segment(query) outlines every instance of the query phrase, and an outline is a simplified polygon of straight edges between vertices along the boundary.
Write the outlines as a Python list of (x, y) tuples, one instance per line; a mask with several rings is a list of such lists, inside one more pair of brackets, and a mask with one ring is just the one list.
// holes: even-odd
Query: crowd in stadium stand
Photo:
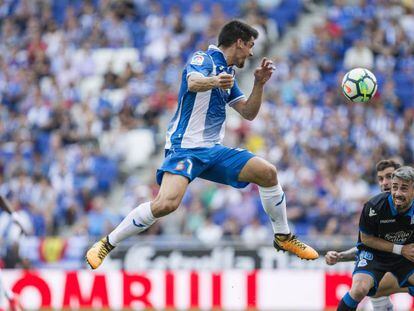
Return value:
[[(216, 43), (217, 29), (230, 18), (243, 17), (258, 28), (262, 35), (257, 54), (267, 53), (289, 24), (297, 21), (303, 2), (283, 0), (275, 7), (260, 7), (268, 1), (251, 1), (246, 4), (236, 0), (216, 1), (69, 1), (53, 1), (5, 0), (0, 3), (0, 193), (5, 194), (17, 209), (28, 215), (33, 222), (33, 234), (39, 236), (59, 234), (101, 236), (109, 232), (132, 207), (155, 196), (157, 188), (154, 182), (144, 182), (138, 173), (126, 179), (120, 168), (123, 160), (115, 150), (102, 148), (102, 137), (109, 133), (123, 134), (132, 129), (150, 129), (156, 142), (155, 155), (162, 153), (165, 127), (175, 108), (179, 77), (184, 64), (193, 51), (206, 48), (208, 43)], [(363, 1), (356, 5), (344, 5), (342, 1), (334, 1), (328, 11), (325, 23), (317, 26), (306, 40), (294, 40), (287, 56), (275, 60), (277, 70), (266, 88), (265, 102), (257, 119), (251, 122), (234, 119), (227, 128), (227, 145), (245, 147), (277, 165), (281, 183), (287, 195), (289, 217), (295, 232), (304, 235), (356, 234), (356, 225), (363, 202), (378, 190), (375, 178), (375, 163), (382, 158), (397, 156), (408, 164), (414, 161), (414, 7), (407, 2), (383, 1)], [(248, 243), (268, 241), (271, 231), (255, 185), (241, 191), (197, 179), (191, 186), (180, 209), (151, 228), (149, 234), (194, 236), (207, 243), (240, 235)], [(354, 67), (370, 68), (375, 74), (380, 84), (375, 98), (370, 104), (350, 104), (345, 101), (338, 87), (345, 71)], [(139, 57), (117, 72), (109, 66), (102, 76), (97, 95), (90, 95), (80, 87), (83, 82), (97, 76), (100, 69), (92, 54), (99, 48), (137, 48)], [(123, 183), (123, 197), (109, 208), (112, 191), (117, 183)], [(103, 94), (121, 89), (121, 103)], [(158, 163), (148, 162), (153, 174)]]

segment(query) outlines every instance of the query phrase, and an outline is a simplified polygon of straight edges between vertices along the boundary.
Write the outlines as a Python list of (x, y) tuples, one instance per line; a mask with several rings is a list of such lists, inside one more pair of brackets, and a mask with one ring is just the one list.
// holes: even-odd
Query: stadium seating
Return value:
[[(213, 41), (218, 29), (207, 27), (200, 33), (190, 33), (184, 21), (191, 12), (194, 2), (189, 0), (167, 1), (105, 1), (57, 0), (51, 1), (52, 20), (43, 20), (41, 11), (29, 1), (15, 1), (4, 2), (1, 18), (0, 127), (0, 160), (1, 176), (0, 191), (26, 210), (36, 225), (35, 235), (59, 234), (63, 231), (88, 234), (88, 228), (62, 222), (72, 201), (78, 225), (86, 221), (94, 197), (104, 195), (110, 202), (115, 194), (130, 202), (139, 202), (131, 189), (138, 185), (156, 189), (153, 178), (145, 178), (139, 173), (152, 176), (162, 157), (165, 127), (174, 111), (181, 69), (191, 53), (208, 41)], [(382, 157), (399, 156), (407, 163), (413, 163), (413, 122), (414, 74), (413, 41), (400, 24), (393, 24), (382, 4), (366, 1), (366, 6), (350, 5), (329, 5), (324, 23), (316, 27), (298, 46), (278, 58), (275, 73), (266, 89), (266, 99), (259, 116), (253, 123), (237, 120), (228, 129), (226, 143), (249, 148), (277, 165), (288, 200), (292, 224), (297, 233), (306, 235), (355, 234), (349, 224), (356, 224), (362, 198), (350, 202), (341, 194), (339, 180), (357, 180), (370, 188), (368, 195), (377, 191), (373, 170), (373, 164)], [(381, 72), (374, 63), (372, 70), (377, 76), (379, 88), (376, 98), (366, 106), (347, 103), (337, 88), (344, 72), (343, 56), (357, 38), (364, 39), (376, 62), (383, 52), (378, 46), (390, 47), (395, 65), (390, 72)], [(264, 21), (275, 21), (281, 37), (300, 21), (306, 4), (300, 0), (263, 1), (217, 0), (201, 0), (200, 4), (209, 22), (222, 23), (231, 18), (248, 18), (247, 7), (259, 6), (255, 13)], [(206, 187), (205, 181), (197, 181), (191, 186), (182, 206), (189, 214), (202, 223), (210, 219), (224, 226), (233, 222), (235, 213), (225, 212), (230, 203), (219, 187)], [(29, 198), (39, 185), (39, 174), (50, 181), (50, 188), (55, 196), (54, 224), (50, 222), (46, 211), (33, 213), (27, 203), (19, 195), (20, 187), (26, 188)], [(247, 188), (243, 208), (258, 216), (263, 226), (267, 226), (256, 187)], [(183, 220), (174, 231), (196, 237), (195, 228)], [(133, 206), (109, 206), (115, 220)], [(340, 216), (346, 219), (329, 228), (315, 224)], [(130, 174), (136, 174), (133, 185), (123, 191), (123, 180)], [(236, 217), (234, 231), (240, 233), (247, 226), (243, 220)], [(222, 9), (224, 20), (212, 15), (214, 4)], [(399, 16), (409, 17), (400, 4), (393, 4)], [(322, 201), (331, 207), (331, 214), (326, 215), (319, 206)], [(201, 216), (191, 209), (199, 201), (204, 208)], [(17, 188), (21, 169), (29, 177)], [(162, 45), (162, 49), (147, 50), (154, 42)], [(374, 42), (382, 31), (385, 35), (382, 44)], [(177, 21), (171, 16), (175, 9), (181, 14)], [(146, 192), (146, 201), (152, 198), (155, 190)], [(393, 31), (402, 33), (392, 44)], [(387, 141), (387, 137), (398, 137), (397, 143)], [(93, 14), (88, 13), (89, 2), (93, 7)], [(40, 36), (40, 43), (36, 41), (36, 28)], [(274, 38), (267, 37), (265, 42), (272, 42)], [(370, 23), (378, 24), (377, 28), (370, 27)], [(379, 123), (383, 132), (378, 132)]]

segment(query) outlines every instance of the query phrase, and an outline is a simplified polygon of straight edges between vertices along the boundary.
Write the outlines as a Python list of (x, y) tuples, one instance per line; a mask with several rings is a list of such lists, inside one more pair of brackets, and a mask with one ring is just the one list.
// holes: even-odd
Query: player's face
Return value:
[(254, 38), (252, 36), (251, 40), (250, 40), (246, 42), (240, 39), (239, 39), (237, 43), (237, 48), (238, 46), (235, 64), (237, 68), (243, 68), (246, 60), (249, 57), (253, 56), (253, 54)]
[(393, 167), (388, 167), (381, 171), (378, 171), (377, 174), (377, 180), (379, 185), (382, 192), (389, 192), (391, 191), (392, 177), (392, 173), (394, 172), (395, 168)]
[(398, 212), (401, 213), (407, 211), (410, 207), (414, 198), (414, 186), (412, 182), (408, 182), (399, 178), (395, 177), (392, 180), (391, 192), (394, 205)]

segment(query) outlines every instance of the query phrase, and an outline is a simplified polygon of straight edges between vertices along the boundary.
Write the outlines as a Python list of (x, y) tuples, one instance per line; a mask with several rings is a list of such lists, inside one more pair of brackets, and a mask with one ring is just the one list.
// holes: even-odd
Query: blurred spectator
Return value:
[(97, 237), (103, 236), (112, 231), (116, 224), (117, 218), (109, 211), (105, 205), (104, 197), (98, 197), (93, 198), (91, 209), (88, 215), (88, 233), (90, 236)]
[(408, 40), (412, 43), (414, 42), (414, 7), (411, 3), (409, 7), (408, 3), (405, 9), (406, 9), (406, 14), (403, 15), (399, 20), (399, 22), (402, 28), (403, 29)]
[(248, 246), (250, 247), (254, 247), (257, 245), (266, 243), (270, 238), (271, 235), (269, 230), (268, 227), (262, 225), (257, 218), (253, 219), (252, 219), (251, 223), (246, 226), (243, 230), (241, 234), (242, 241)]
[(209, 17), (207, 13), (205, 11), (201, 2), (197, 1), (193, 3), (191, 7), (191, 11), (187, 14), (186, 15), (184, 19), (185, 23), (185, 26), (188, 31), (194, 33), (202, 33), (208, 27), (209, 23)]
[(218, 243), (223, 235), (222, 227), (217, 225), (212, 222), (211, 218), (207, 217), (202, 225), (197, 229), (196, 234), (197, 238), (203, 243), (210, 246)]
[(346, 69), (350, 69), (354, 68), (359, 67), (370, 69), (372, 69), (374, 64), (374, 57), (372, 52), (369, 47), (367, 47), (365, 39), (360, 38), (354, 41), (353, 46), (346, 50), (344, 60), (344, 66)]
[[(157, 190), (152, 178), (159, 156), (163, 153), (165, 127), (175, 107), (181, 71), (190, 54), (211, 38), (226, 20), (241, 16), (258, 28), (260, 35), (254, 51), (258, 58), (272, 50), (277, 40), (302, 12), (302, 1), (228, 1), (216, 3), (179, 1), (82, 1), (76, 4), (66, 1), (23, 1), (4, 1), (0, 6), (0, 138), (0, 192), (9, 197), (34, 224), (34, 235), (77, 234), (104, 235), (128, 209), (152, 198)], [(355, 234), (361, 202), (374, 192), (373, 164), (382, 158), (399, 155), (407, 165), (413, 163), (414, 145), (413, 85), (414, 81), (413, 6), (406, 1), (359, 1), (355, 4), (336, 0), (327, 10), (326, 19), (302, 39), (296, 38), (285, 54), (277, 56), (276, 70), (264, 95), (265, 101), (255, 122), (246, 122), (229, 112), (225, 144), (246, 148), (271, 160), (278, 167), (280, 179), (287, 197), (289, 218), (297, 231), (303, 234)], [(256, 188), (252, 186), (243, 192), (197, 179), (191, 186), (180, 210), (147, 234), (194, 236), (207, 243), (215, 243), (223, 237), (233, 239), (241, 232), (245, 241), (261, 242), (265, 232), (256, 219), (262, 220), (263, 212)], [(369, 104), (359, 105), (347, 103), (338, 88), (346, 69), (365, 66), (374, 72), (378, 81), (378, 94)], [(142, 161), (142, 167), (124, 165), (127, 159), (141, 155), (128, 153), (132, 145), (143, 149), (147, 145), (125, 139), (133, 131), (149, 132), (156, 151)]]

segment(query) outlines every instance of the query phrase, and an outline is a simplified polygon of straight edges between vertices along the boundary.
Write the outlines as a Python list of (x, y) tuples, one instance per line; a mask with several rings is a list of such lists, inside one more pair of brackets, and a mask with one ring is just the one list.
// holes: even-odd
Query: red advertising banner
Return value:
[[(278, 270), (229, 270), (215, 271), (193, 270), (152, 270), (141, 272), (103, 271), (95, 272), (83, 270), (79, 271), (42, 270), (35, 271), (11, 270), (2, 271), (4, 285), (19, 295), (22, 306), (25, 310), (36, 310), (40, 308), (73, 309), (86, 308), (129, 309), (178, 309), (182, 310), (193, 309), (209, 310), (213, 309), (234, 310), (256, 309), (263, 310), (334, 310), (342, 296), (349, 290), (351, 283), (351, 273), (329, 273), (319, 270), (282, 269)], [(408, 310), (412, 308), (413, 302), (412, 297), (407, 294), (399, 294), (392, 297), (395, 310)], [(365, 300), (361, 304), (365, 310), (372, 310), (369, 301)]]
[(325, 276), (325, 306), (329, 308), (333, 308), (337, 306), (339, 302), (345, 294), (350, 289), (352, 282), (351, 273), (341, 273), (343, 274), (335, 273), (327, 273)]

